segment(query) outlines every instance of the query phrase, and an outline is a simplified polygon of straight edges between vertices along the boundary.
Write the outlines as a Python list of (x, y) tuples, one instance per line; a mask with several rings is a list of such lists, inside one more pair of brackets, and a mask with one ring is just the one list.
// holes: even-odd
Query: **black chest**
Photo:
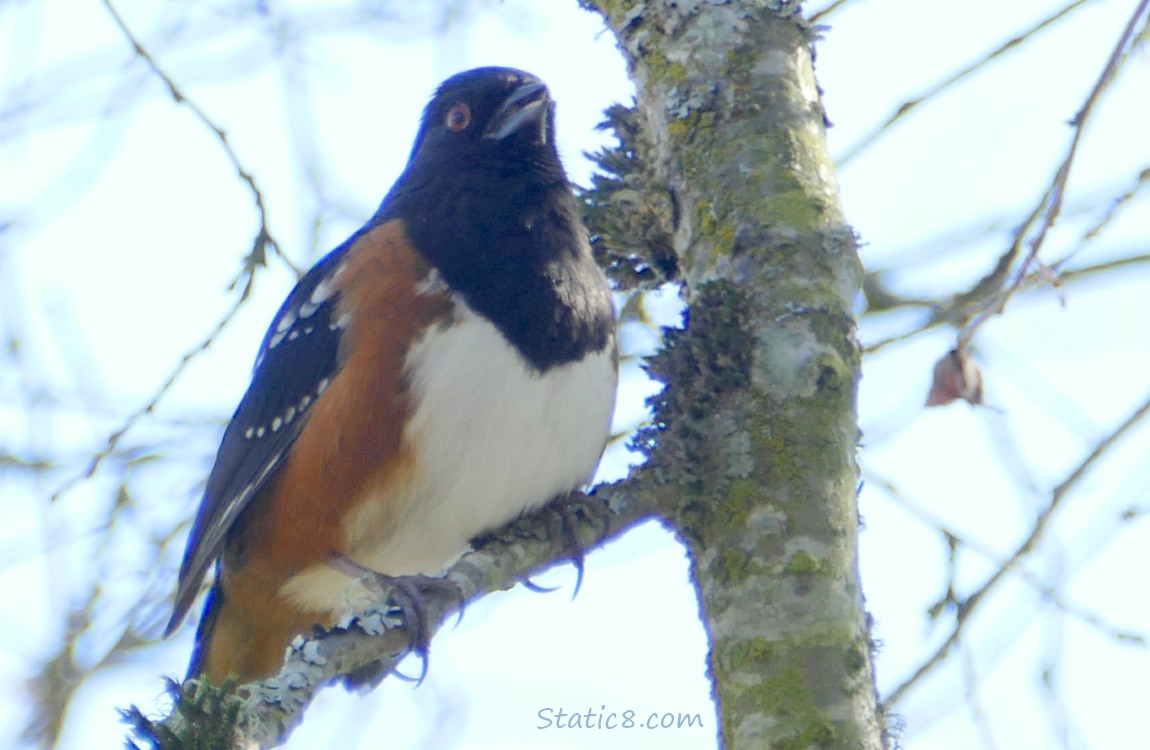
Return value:
[(412, 185), (409, 193), (392, 196), (397, 206), (392, 210), (404, 219), (409, 238), (474, 310), (490, 320), (531, 366), (540, 371), (581, 359), (589, 352), (602, 350), (612, 339), (614, 321), (609, 286), (591, 255), (586, 229), (581, 221), (578, 204), (565, 182), (549, 182), (527, 175), (475, 175), (424, 187)]

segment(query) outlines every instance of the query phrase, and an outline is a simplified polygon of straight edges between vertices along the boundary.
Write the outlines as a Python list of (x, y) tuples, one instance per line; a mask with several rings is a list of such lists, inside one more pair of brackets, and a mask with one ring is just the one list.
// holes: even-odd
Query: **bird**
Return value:
[(555, 143), (555, 106), (547, 86), (530, 72), (487, 66), (456, 74), (439, 85), (426, 107), (405, 168), (370, 219), (304, 275), (277, 311), (259, 348), (249, 386), (225, 430), (186, 544), (166, 636), (177, 630), (215, 567), (188, 668), (188, 678), (256, 680), (275, 676), (294, 638), (336, 624), (356, 601), (355, 567), (389, 576), (438, 575), (467, 550), (471, 540), (590, 482), (608, 440), (619, 372), (611, 287), (592, 257), (587, 228)]

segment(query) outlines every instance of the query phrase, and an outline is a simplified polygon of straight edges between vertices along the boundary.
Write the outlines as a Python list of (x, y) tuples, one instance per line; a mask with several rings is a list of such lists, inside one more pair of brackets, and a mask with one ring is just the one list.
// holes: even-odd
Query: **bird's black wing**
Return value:
[(331, 252), (306, 274), (282, 305), (263, 340), (255, 364), (252, 381), (224, 433), (201, 503), (187, 542), (172, 614), (165, 632), (169, 634), (181, 623), (200, 589), (204, 574), (221, 552), (225, 539), (237, 518), (281, 466), (305, 424), (312, 405), (341, 367), (340, 341), (349, 321), (338, 309), (338, 289), (334, 279), (341, 271), (343, 261), (359, 233)]

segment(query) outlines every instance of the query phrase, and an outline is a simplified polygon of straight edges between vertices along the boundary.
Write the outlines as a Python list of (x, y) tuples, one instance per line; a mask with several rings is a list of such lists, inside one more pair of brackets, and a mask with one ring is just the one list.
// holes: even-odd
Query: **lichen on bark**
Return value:
[[(654, 0), (584, 3), (601, 11), (616, 36), (638, 90), (634, 109), (626, 112), (626, 158), (618, 159), (628, 191), (668, 197), (672, 210), (655, 247), (643, 248), (639, 234), (630, 235), (625, 256), (649, 268), (668, 246), (689, 305), (686, 329), (669, 333), (666, 348), (649, 363), (650, 372), (668, 386), (654, 401), (656, 421), (635, 440), (648, 454), (647, 476), (664, 487), (662, 512), (678, 530), (691, 552), (701, 612), (711, 640), (710, 666), (725, 747), (880, 747), (885, 739), (876, 705), (868, 626), (857, 570), (856, 443), (855, 399), (860, 361), (851, 306), (862, 279), (853, 233), (844, 221), (825, 140), (825, 118), (812, 68), (812, 35), (791, 3), (765, 0)], [(626, 211), (643, 200), (613, 203), (608, 183), (600, 183), (599, 204), (617, 206), (614, 226), (628, 226)], [(607, 246), (620, 235), (603, 234)]]

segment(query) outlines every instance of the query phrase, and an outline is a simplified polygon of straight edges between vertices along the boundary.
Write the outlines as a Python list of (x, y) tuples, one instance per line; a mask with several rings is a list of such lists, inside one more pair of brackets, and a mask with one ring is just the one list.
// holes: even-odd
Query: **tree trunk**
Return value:
[(886, 739), (876, 703), (870, 638), (857, 567), (856, 393), (860, 364), (852, 306), (862, 278), (853, 234), (844, 221), (825, 140), (825, 119), (812, 69), (811, 34), (791, 3), (766, 0), (735, 2), (712, 0), (599, 1), (584, 4), (602, 13), (619, 41), (638, 91), (632, 148), (648, 195), (669, 196), (666, 240), (689, 300), (689, 327), (669, 336), (667, 349), (651, 363), (652, 373), (669, 386), (656, 405), (657, 424), (639, 440), (651, 450), (646, 480), (663, 485), (664, 512), (679, 529), (692, 554), (694, 578), (711, 645), (710, 664), (724, 748), (880, 748)]

